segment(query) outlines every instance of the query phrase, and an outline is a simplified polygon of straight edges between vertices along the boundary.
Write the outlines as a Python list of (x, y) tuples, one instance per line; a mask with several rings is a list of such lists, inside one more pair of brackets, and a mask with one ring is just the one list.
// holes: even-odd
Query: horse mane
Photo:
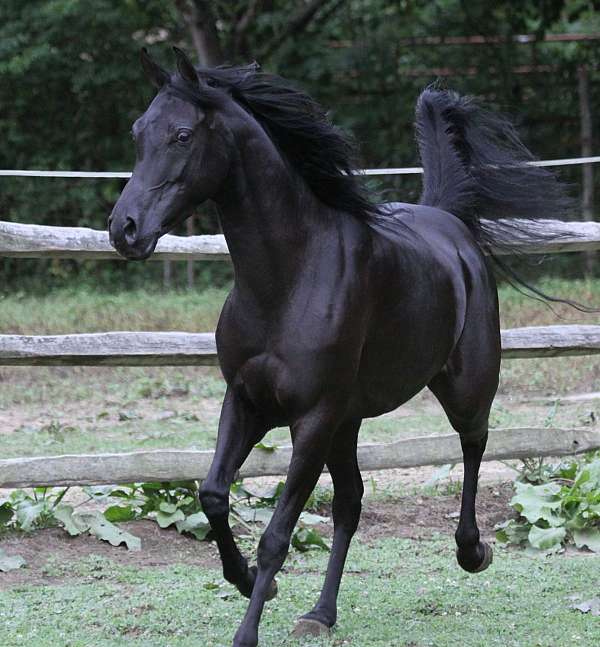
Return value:
[(257, 120), (283, 155), (304, 180), (319, 200), (336, 210), (347, 212), (359, 218), (366, 219), (378, 212), (378, 208), (369, 198), (366, 190), (355, 175), (357, 147), (352, 137), (333, 125), (323, 107), (306, 93), (296, 88), (281, 77), (260, 72), (256, 63), (248, 66), (223, 66), (197, 69), (198, 75), (207, 85), (199, 84), (197, 88), (178, 76), (172, 77), (170, 86), (179, 94), (202, 105), (218, 103), (224, 91)]

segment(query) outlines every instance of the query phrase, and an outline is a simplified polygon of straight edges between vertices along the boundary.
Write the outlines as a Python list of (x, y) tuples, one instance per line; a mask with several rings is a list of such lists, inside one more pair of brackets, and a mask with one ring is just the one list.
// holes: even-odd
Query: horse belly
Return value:
[(455, 335), (454, 326), (433, 327), (424, 323), (420, 326), (414, 326), (404, 333), (400, 322), (397, 327), (389, 327), (368, 338), (363, 349), (358, 378), (356, 398), (362, 417), (374, 417), (392, 410), (409, 400), (425, 387), (438, 372), (444, 367), (455, 344)]

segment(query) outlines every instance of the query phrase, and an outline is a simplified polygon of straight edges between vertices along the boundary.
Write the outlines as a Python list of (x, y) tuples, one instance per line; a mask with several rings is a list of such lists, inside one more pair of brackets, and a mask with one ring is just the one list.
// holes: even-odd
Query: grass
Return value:
[[(112, 293), (103, 293), (86, 290), (55, 290), (44, 297), (18, 293), (14, 295), (0, 295), (0, 334), (63, 334), (75, 332), (95, 332), (113, 330), (134, 330), (157, 331), (164, 330), (207, 331), (215, 328), (219, 313), (228, 291), (224, 289), (211, 289), (203, 291), (183, 291), (161, 292), (140, 290), (123, 292), (117, 289)], [(503, 327), (512, 327), (558, 323), (599, 323), (598, 315), (585, 315), (561, 304), (550, 306), (526, 297), (509, 286), (502, 286), (499, 292)], [(553, 295), (600, 305), (600, 280), (577, 280), (545, 279), (538, 284), (540, 288)]]
[[(295, 554), (288, 559), (285, 573), (279, 575), (279, 597), (267, 605), (260, 631), (261, 647), (356, 645), (360, 647), (453, 647), (458, 643), (467, 647), (490, 645), (520, 647), (597, 644), (599, 619), (570, 608), (574, 598), (581, 602), (597, 595), (595, 584), (600, 576), (600, 556), (574, 556), (532, 557), (521, 551), (498, 551), (493, 565), (483, 575), (471, 576), (461, 571), (455, 563), (453, 544), (445, 538), (419, 542), (388, 537), (373, 544), (354, 542), (340, 596), (338, 626), (332, 638), (295, 641), (288, 636), (296, 618), (309, 609), (317, 598), (327, 557), (325, 553)], [(115, 647), (123, 645), (153, 647), (229, 646), (247, 603), (222, 582), (219, 571), (176, 563), (165, 569), (130, 567), (92, 556), (76, 562), (50, 567), (49, 575), (62, 575), (61, 584), (31, 585), (0, 591), (0, 623), (3, 647), (30, 645), (37, 647)]]
[(61, 334), (126, 330), (155, 331), (177, 330), (193, 332), (213, 331), (228, 290), (210, 289), (201, 292), (193, 291), (154, 292), (141, 290), (124, 292), (116, 290), (112, 293), (102, 293), (84, 290), (58, 290), (43, 297), (26, 295), (21, 293), (14, 296), (0, 296), (0, 334)]

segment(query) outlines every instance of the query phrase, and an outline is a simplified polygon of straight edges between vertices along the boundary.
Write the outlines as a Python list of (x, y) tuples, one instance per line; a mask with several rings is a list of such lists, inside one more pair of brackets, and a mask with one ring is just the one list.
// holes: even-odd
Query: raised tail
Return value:
[(491, 255), (497, 265), (512, 283), (525, 287), (531, 294), (549, 301), (565, 302), (583, 311), (596, 311), (576, 302), (555, 298), (542, 292), (519, 277), (509, 265), (494, 254), (494, 250), (519, 254), (523, 244), (534, 244), (558, 239), (568, 234), (555, 227), (550, 228), (541, 219), (561, 219), (573, 211), (576, 202), (568, 196), (566, 185), (558, 181), (555, 175), (544, 168), (530, 164), (535, 158), (521, 141), (513, 125), (504, 117), (485, 109), (472, 97), (463, 97), (454, 92), (428, 88), (420, 95), (416, 110), (416, 135), (424, 173), (421, 204), (438, 207), (460, 218), (469, 228), (482, 248)]

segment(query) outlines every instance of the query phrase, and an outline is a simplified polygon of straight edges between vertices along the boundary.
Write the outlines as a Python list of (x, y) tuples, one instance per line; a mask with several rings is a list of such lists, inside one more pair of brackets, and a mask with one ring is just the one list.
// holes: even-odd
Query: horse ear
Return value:
[(192, 62), (184, 51), (177, 47), (173, 46), (173, 51), (175, 52), (178, 71), (182, 78), (188, 82), (196, 84), (198, 81), (198, 77), (196, 71)]
[(142, 66), (146, 75), (153, 85), (158, 89), (162, 88), (169, 80), (169, 73), (157, 64), (150, 56), (146, 48), (142, 48), (140, 54)]

